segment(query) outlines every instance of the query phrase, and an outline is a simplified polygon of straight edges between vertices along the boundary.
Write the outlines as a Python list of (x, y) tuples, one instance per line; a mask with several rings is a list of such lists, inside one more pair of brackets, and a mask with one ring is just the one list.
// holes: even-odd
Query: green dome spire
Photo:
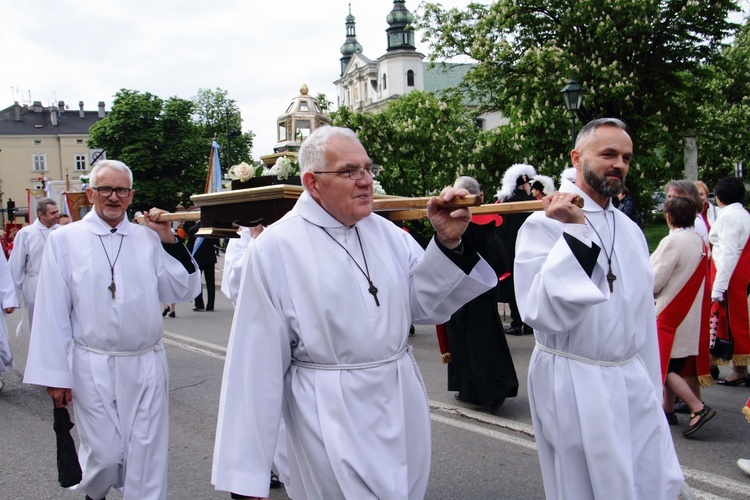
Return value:
[(340, 60), (341, 62), (341, 73), (342, 75), (353, 54), (357, 53), (361, 53), (363, 49), (362, 45), (358, 43), (356, 36), (356, 27), (355, 18), (351, 12), (351, 3), (349, 3), (349, 13), (346, 17), (346, 40), (340, 49), (342, 56)]
[(389, 26), (386, 30), (387, 34), (387, 51), (402, 50), (408, 50), (412, 51), (416, 50), (414, 38), (414, 28), (411, 26), (414, 21), (414, 15), (405, 7), (405, 0), (393, 0), (393, 8), (386, 18)]

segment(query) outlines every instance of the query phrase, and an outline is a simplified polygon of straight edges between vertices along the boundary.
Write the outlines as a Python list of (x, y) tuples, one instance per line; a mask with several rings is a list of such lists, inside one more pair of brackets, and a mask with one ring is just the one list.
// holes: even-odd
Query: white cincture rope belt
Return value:
[(293, 358), (290, 364), (304, 368), (323, 370), (359, 370), (373, 368), (381, 366), (395, 361), (403, 357), (408, 352), (410, 353), (412, 349), (412, 345), (407, 345), (406, 347), (388, 359), (364, 363), (348, 364), (326, 364), (303, 361)]
[(536, 347), (540, 350), (555, 355), (581, 362), (594, 365), (607, 367), (616, 366), (623, 366), (629, 364), (634, 359), (641, 359), (640, 354), (637, 354), (621, 361), (609, 361), (595, 360), (575, 355), (567, 352), (559, 351), (543, 345), (537, 342)]
[(87, 351), (92, 352), (103, 355), (114, 356), (135, 356), (145, 354), (151, 351), (158, 351), (161, 349), (161, 345), (157, 343), (153, 346), (136, 351), (109, 351), (93, 348), (76, 343), (75, 344), (76, 347)]

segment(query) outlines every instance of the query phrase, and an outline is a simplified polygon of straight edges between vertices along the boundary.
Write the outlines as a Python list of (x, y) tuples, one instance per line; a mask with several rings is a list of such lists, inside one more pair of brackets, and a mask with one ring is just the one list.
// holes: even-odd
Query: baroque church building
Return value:
[[(376, 111), (386, 106), (389, 102), (415, 90), (430, 92), (437, 92), (458, 85), (473, 65), (458, 63), (437, 63), (433, 65), (424, 61), (425, 55), (417, 51), (415, 43), (414, 16), (405, 6), (405, 0), (394, 0), (392, 9), (386, 19), (388, 26), (386, 30), (387, 51), (374, 61), (363, 54), (363, 46), (357, 41), (355, 17), (351, 14), (351, 3), (345, 20), (346, 30), (346, 39), (341, 48), (340, 69), (340, 76), (335, 82), (338, 106), (348, 108), (354, 111)], [(476, 124), (484, 130), (493, 128), (508, 122), (498, 112), (481, 115)]]

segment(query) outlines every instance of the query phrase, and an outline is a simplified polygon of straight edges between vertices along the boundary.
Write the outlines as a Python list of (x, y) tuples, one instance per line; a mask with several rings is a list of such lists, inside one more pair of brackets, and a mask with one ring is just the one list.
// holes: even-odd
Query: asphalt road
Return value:
[[(433, 327), (419, 327), (411, 342), (426, 385), (432, 412), (433, 454), (431, 476), (426, 499), (539, 499), (544, 497), (526, 392), (526, 373), (534, 341), (532, 336), (507, 337), (521, 383), (518, 398), (507, 400), (498, 417), (491, 415), (486, 409), (457, 402), (446, 388), (446, 369), (441, 363)], [(221, 376), (232, 317), (232, 305), (217, 291), (216, 311), (210, 312), (192, 312), (190, 304), (177, 304), (177, 318), (165, 318), (165, 338), (170, 368), (170, 468), (168, 495), (170, 499), (198, 499), (229, 498), (228, 494), (215, 491), (209, 482)], [(52, 425), (52, 403), (43, 388), (21, 384), (21, 375), (27, 354), (28, 338), (12, 336), (11, 341), (18, 370), (3, 375), (4, 388), (0, 395), (0, 499), (56, 499), (83, 498), (83, 493), (63, 490), (56, 482), (55, 441)], [(750, 395), (750, 388), (713, 387), (704, 391), (704, 400), (718, 411), (718, 416), (691, 439), (680, 436), (687, 417), (681, 415), (681, 427), (672, 427), (675, 446), (689, 484), (700, 498), (750, 499), (750, 478), (735, 466), (737, 458), (750, 458), (750, 428), (739, 410)], [(18, 312), (8, 316), (8, 329), (13, 332), (21, 316)], [(272, 490), (272, 499), (286, 499), (284, 489)], [(221, 276), (221, 260), (217, 267), (217, 283)], [(112, 493), (107, 498), (122, 498), (118, 493)]]

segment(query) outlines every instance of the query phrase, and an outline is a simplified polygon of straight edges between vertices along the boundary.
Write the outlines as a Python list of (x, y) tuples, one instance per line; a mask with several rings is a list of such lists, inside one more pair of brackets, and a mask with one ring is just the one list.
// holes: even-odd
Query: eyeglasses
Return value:
[(340, 170), (332, 171), (314, 171), (315, 174), (325, 174), (348, 175), (351, 180), (361, 180), (367, 171), (374, 179), (379, 174), (382, 168), (379, 164), (374, 164), (366, 167), (348, 167)]
[(99, 187), (90, 187), (94, 190), (99, 194), (99, 196), (107, 198), (110, 197), (113, 192), (115, 192), (118, 198), (127, 198), (130, 194), (132, 190), (131, 188), (120, 187), (116, 188), (111, 187), (107, 186), (103, 186)]

